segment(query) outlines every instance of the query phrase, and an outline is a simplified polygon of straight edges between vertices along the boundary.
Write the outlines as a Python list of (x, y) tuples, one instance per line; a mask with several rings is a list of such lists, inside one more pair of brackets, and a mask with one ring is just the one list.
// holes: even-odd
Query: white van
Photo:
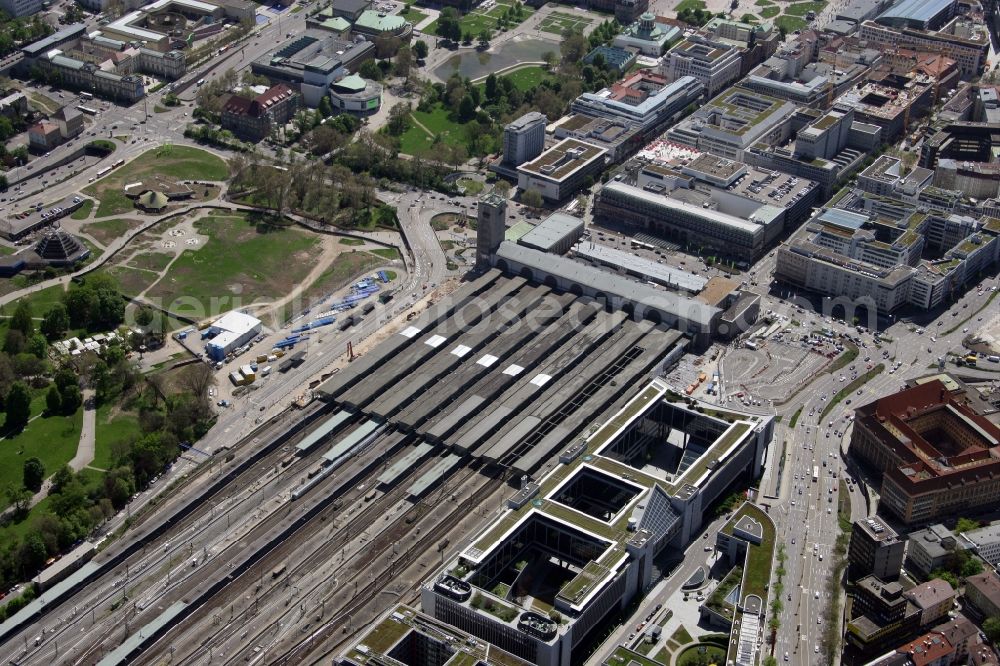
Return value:
[(270, 374), (271, 370), (271, 366), (265, 366), (260, 372), (259, 374), (263, 377), (263, 376), (267, 376)]

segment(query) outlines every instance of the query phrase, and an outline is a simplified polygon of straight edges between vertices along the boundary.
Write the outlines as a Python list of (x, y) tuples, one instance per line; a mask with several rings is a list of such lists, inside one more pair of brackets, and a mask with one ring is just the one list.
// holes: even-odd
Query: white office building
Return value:
[(540, 112), (534, 111), (525, 114), (508, 124), (504, 129), (503, 162), (511, 166), (516, 167), (537, 157), (544, 151), (546, 116)]
[(672, 82), (686, 76), (695, 77), (705, 88), (706, 97), (712, 97), (739, 78), (741, 70), (741, 58), (740, 51), (730, 44), (714, 40), (695, 34), (681, 42), (668, 52), (664, 58), (662, 67), (664, 75)]

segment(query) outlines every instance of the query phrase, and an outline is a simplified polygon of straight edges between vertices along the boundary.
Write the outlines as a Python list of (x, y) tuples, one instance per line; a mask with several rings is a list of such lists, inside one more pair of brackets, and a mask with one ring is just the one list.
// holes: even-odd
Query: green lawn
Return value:
[(775, 6), (765, 7), (759, 11), (759, 15), (764, 19), (771, 19), (780, 14), (781, 10), (780, 8)]
[(95, 441), (95, 458), (91, 466), (105, 470), (110, 469), (113, 463), (111, 457), (112, 445), (117, 442), (130, 440), (141, 433), (137, 416), (133, 413), (117, 411), (114, 404), (103, 404), (97, 409), (96, 418)]
[(755, 0), (755, 4), (756, 6), (765, 7), (770, 6), (774, 4), (771, 0)]
[(0, 313), (3, 317), (3, 325), (6, 326), (7, 317), (12, 315), (18, 304), (22, 301), (27, 301), (30, 307), (33, 317), (40, 318), (44, 316), (54, 304), (61, 302), (63, 295), (65, 292), (63, 285), (55, 285), (41, 290), (30, 295), (23, 297), (12, 303), (0, 307)]
[[(476, 37), (484, 29), (495, 33), (497, 29), (497, 21), (511, 4), (508, 3), (499, 3), (486, 13), (474, 11), (462, 16), (460, 24), (463, 35), (468, 33)], [(507, 26), (512, 27), (524, 21), (534, 13), (531, 8), (523, 5), (521, 19), (510, 21)], [(419, 15), (421, 21), (425, 15), (415, 10), (410, 6), (402, 16), (416, 25), (419, 21), (410, 19), (409, 14)], [(437, 19), (421, 31), (427, 34), (436, 34)]]
[[(696, 644), (683, 651), (677, 658), (675, 662), (676, 666), (694, 666), (705, 663), (716, 663), (721, 664), (726, 661), (726, 651), (714, 645), (698, 645)], [(701, 661), (702, 657), (707, 658), (707, 661)], [(704, 655), (700, 650), (705, 650)]]
[(685, 10), (706, 9), (706, 3), (702, 0), (682, 0), (675, 6), (675, 10), (678, 14), (684, 12)]
[(133, 210), (133, 204), (123, 193), (122, 188), (126, 182), (133, 182), (148, 174), (158, 174), (181, 180), (202, 180), (221, 181), (228, 178), (228, 167), (224, 160), (201, 149), (176, 145), (166, 145), (146, 152), (124, 166), (111, 172), (108, 176), (84, 189), (84, 193), (101, 201), (95, 216), (100, 217), (120, 214)]
[(537, 66), (529, 66), (514, 71), (507, 74), (502, 77), (510, 80), (514, 87), (523, 92), (536, 88), (544, 81), (553, 78), (551, 74), (543, 67)]
[(859, 348), (853, 343), (845, 340), (845, 350), (831, 365), (828, 370), (828, 372), (833, 373), (853, 363), (859, 354)]
[(186, 179), (222, 181), (228, 178), (229, 174), (228, 166), (224, 160), (199, 148), (176, 145), (167, 145), (147, 152), (126, 165), (123, 177), (135, 180), (136, 176), (140, 176), (146, 173), (157, 173), (178, 179)]
[(340, 244), (350, 246), (359, 246), (364, 245), (364, 241), (360, 239), (354, 238), (341, 238), (339, 241)]
[(830, 412), (832, 412), (842, 400), (853, 396), (857, 390), (884, 370), (884, 365), (880, 363), (867, 372), (851, 382), (828, 401), (820, 415), (819, 421), (822, 422)]
[(813, 11), (818, 14), (826, 5), (826, 2), (820, 1), (815, 1), (813, 2), (800, 2), (791, 4), (786, 7), (784, 11), (785, 15), (804, 17), (809, 11)]
[(415, 111), (410, 115), (431, 131), (432, 135), (428, 135), (426, 131), (415, 123), (401, 136), (401, 152), (412, 155), (428, 150), (433, 147), (433, 134), (437, 134), (442, 142), (451, 145), (458, 145), (466, 143), (462, 124), (450, 120), (448, 111), (438, 103), (431, 112)]
[(153, 271), (131, 268), (119, 265), (111, 266), (105, 265), (95, 272), (113, 277), (118, 283), (123, 294), (131, 296), (138, 296), (157, 281), (158, 277)]
[(787, 33), (794, 33), (795, 31), (799, 31), (808, 26), (807, 22), (802, 18), (795, 16), (782, 15), (775, 18), (774, 23), (779, 29), (784, 28)]
[(100, 203), (96, 212), (96, 217), (104, 217), (123, 214), (134, 210), (134, 204), (123, 192), (120, 185), (117, 187), (105, 187), (99, 190), (93, 189), (97, 185), (92, 185), (83, 191), (91, 195), (99, 197)]
[(144, 269), (150, 271), (161, 271), (167, 267), (175, 255), (161, 252), (141, 252), (128, 261), (127, 266), (135, 268)]
[(210, 239), (205, 245), (184, 251), (173, 263), (166, 277), (155, 284), (149, 291), (149, 296), (162, 298), (165, 306), (172, 310), (174, 302), (189, 303), (193, 300), (203, 311), (196, 316), (206, 316), (261, 299), (278, 298), (290, 292), (309, 271), (321, 252), (319, 238), (293, 227), (280, 228), (264, 227), (260, 229), (241, 215), (206, 217), (194, 223), (196, 230)]
[(463, 178), (458, 181), (458, 185), (464, 188), (466, 195), (475, 195), (480, 193), (484, 188), (484, 184), (480, 181), (467, 178)]
[(93, 200), (85, 199), (82, 203), (81, 207), (71, 214), (71, 219), (82, 220), (90, 216), (94, 204)]
[(350, 281), (361, 274), (384, 263), (382, 259), (367, 252), (361, 251), (352, 251), (337, 256), (330, 266), (307, 288), (304, 295), (307, 302), (311, 299), (322, 297), (344, 286)]
[(593, 21), (587, 17), (577, 16), (561, 12), (554, 12), (541, 20), (538, 27), (540, 31), (552, 34), (561, 35), (563, 31), (567, 29), (574, 30), (583, 30)]
[[(48, 476), (74, 457), (78, 445), (82, 422), (82, 409), (79, 409), (73, 416), (44, 416), (34, 419), (19, 434), (0, 440), (0, 489), (10, 484), (21, 487), (24, 460), (30, 457), (38, 457), (42, 462)], [(32, 418), (44, 412), (47, 389), (40, 389), (34, 393), (31, 406)], [(8, 504), (6, 497), (0, 494), (0, 509), (6, 508)]]
[(415, 26), (425, 19), (427, 15), (415, 9), (411, 6), (407, 6), (407, 10), (399, 15), (411, 23)]
[[(141, 224), (140, 221), (119, 219), (114, 218), (87, 223), (82, 229), (106, 246), (115, 240)], [(132, 202), (122, 195), (125, 205), (132, 209)], [(112, 205), (118, 206), (117, 202), (113, 204), (109, 201), (107, 205), (110, 207)], [(102, 200), (101, 208), (105, 207), (105, 200)], [(99, 212), (99, 217), (103, 216)]]
[(386, 259), (395, 260), (401, 258), (398, 250), (394, 248), (380, 248), (378, 249), (369, 250), (371, 253)]

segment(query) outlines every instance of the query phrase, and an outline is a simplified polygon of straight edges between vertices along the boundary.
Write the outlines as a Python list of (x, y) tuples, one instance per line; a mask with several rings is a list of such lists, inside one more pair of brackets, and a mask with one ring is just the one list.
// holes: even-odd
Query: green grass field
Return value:
[(431, 112), (414, 111), (410, 114), (433, 134), (430, 135), (415, 123), (401, 137), (401, 152), (413, 155), (432, 149), (434, 134), (439, 135), (442, 142), (451, 145), (463, 145), (466, 141), (462, 124), (454, 122), (449, 118), (449, 112), (438, 103)]
[(27, 301), (31, 310), (33, 318), (42, 318), (54, 304), (61, 302), (65, 290), (62, 285), (55, 285), (41, 290), (30, 295), (23, 297), (12, 303), (0, 307), (0, 316), (3, 316), (2, 325), (6, 328), (7, 317), (11, 316), (19, 303), (23, 301)]
[(682, 0), (675, 7), (675, 12), (680, 13), (686, 10), (706, 9), (706, 3), (702, 0)]
[[(589, 25), (592, 21), (590, 18), (578, 16), (561, 12), (554, 12), (540, 21), (538, 28), (542, 31), (552, 34), (561, 35), (563, 31), (568, 29), (576, 31), (581, 31)], [(686, 2), (691, 0), (682, 0)]]
[(201, 180), (222, 181), (229, 177), (228, 167), (224, 160), (201, 149), (176, 145), (168, 145), (146, 152), (123, 167), (113, 171), (106, 177), (84, 189), (86, 194), (100, 201), (96, 216), (101, 217), (121, 214), (133, 210), (133, 204), (123, 193), (122, 188), (126, 182), (133, 182), (140, 179), (145, 175), (158, 174), (181, 180)]
[(263, 233), (243, 216), (210, 216), (194, 222), (196, 229), (210, 239), (204, 246), (184, 251), (172, 265), (167, 275), (150, 289), (149, 296), (162, 298), (167, 308), (179, 298), (193, 299), (210, 314), (215, 308), (210, 305), (212, 297), (219, 298), (220, 311), (231, 309), (233, 296), (245, 305), (260, 299), (277, 298), (290, 292), (308, 273), (320, 253), (320, 240), (315, 236), (291, 227), (279, 229), (269, 228)]
[(161, 271), (167, 267), (175, 255), (161, 252), (141, 252), (128, 261), (126, 265), (130, 267), (148, 270), (149, 271)]
[(398, 250), (394, 248), (379, 248), (375, 249), (369, 250), (371, 253), (386, 259), (393, 260), (399, 259), (400, 257)]
[(87, 199), (82, 202), (82, 206), (71, 214), (71, 219), (82, 220), (89, 217), (94, 205), (93, 200)]
[(411, 23), (415, 26), (425, 19), (427, 15), (415, 9), (411, 6), (407, 6), (407, 10), (399, 15)]
[(342, 238), (338, 240), (341, 245), (354, 246), (359, 246), (364, 245), (364, 241), (360, 239), (356, 238)]
[[(88, 233), (101, 243), (107, 245), (141, 224), (138, 220), (108, 219), (88, 223), (82, 229)], [(131, 201), (121, 195), (130, 209), (132, 206)], [(105, 205), (102, 199), (102, 207)]]
[[(73, 416), (42, 416), (33, 420), (18, 435), (0, 440), (0, 489), (10, 484), (21, 487), (23, 464), (28, 457), (37, 457), (43, 462), (47, 477), (74, 457), (79, 441), (80, 432), (82, 427), (82, 407)], [(34, 392), (31, 407), (31, 417), (39, 416), (44, 411), (47, 388)], [(9, 505), (5, 496), (0, 495), (0, 510)]]
[(467, 195), (475, 195), (480, 193), (484, 188), (484, 184), (480, 181), (467, 178), (463, 178), (458, 181), (459, 186), (464, 188)]
[(97, 468), (106, 470), (111, 468), (113, 463), (111, 455), (112, 445), (117, 442), (126, 441), (138, 436), (141, 432), (137, 416), (129, 412), (114, 411), (115, 405), (109, 404), (103, 404), (97, 409), (95, 435), (95, 458), (91, 465)]
[(513, 83), (514, 87), (523, 92), (530, 90), (538, 86), (544, 81), (552, 78), (552, 76), (544, 67), (536, 66), (528, 66), (506, 74), (501, 78), (507, 78)]
[(304, 296), (306, 300), (322, 297), (344, 286), (355, 277), (368, 270), (384, 264), (384, 260), (367, 252), (358, 250), (345, 253), (337, 256), (327, 269), (306, 289)]
[(773, 18), (781, 13), (781, 8), (774, 6), (764, 7), (759, 11), (759, 15), (764, 19), (769, 19)]
[[(485, 13), (471, 12), (461, 17), (460, 24), (463, 35), (469, 33), (475, 38), (482, 30), (486, 29), (495, 32), (497, 28), (497, 21), (512, 3), (497, 3), (497, 5)], [(527, 6), (522, 6), (521, 20), (512, 20), (508, 25), (512, 27), (522, 22), (532, 15), (535, 11)], [(438, 20), (436, 20), (421, 31), (427, 34), (436, 34)], [(411, 13), (424, 15), (414, 10), (411, 5), (403, 15), (406, 20), (412, 20), (406, 17)], [(419, 21), (413, 21), (414, 25)]]
[(770, 0), (755, 0), (755, 5), (758, 6), (763, 7), (772, 6), (774, 3)]
[(794, 33), (795, 31), (804, 29), (808, 25), (806, 21), (799, 17), (795, 16), (781, 15), (774, 19), (774, 23), (779, 29), (783, 27), (787, 33)]
[(821, 12), (826, 5), (826, 2), (818, 1), (813, 2), (800, 2), (788, 5), (783, 12), (789, 16), (795, 16), (804, 17), (809, 11), (813, 11), (817, 13)]
[(158, 278), (157, 274), (151, 271), (131, 268), (119, 265), (111, 266), (106, 265), (97, 270), (96, 273), (107, 275), (115, 279), (118, 283), (122, 292), (129, 296), (136, 296), (140, 294), (156, 282)]

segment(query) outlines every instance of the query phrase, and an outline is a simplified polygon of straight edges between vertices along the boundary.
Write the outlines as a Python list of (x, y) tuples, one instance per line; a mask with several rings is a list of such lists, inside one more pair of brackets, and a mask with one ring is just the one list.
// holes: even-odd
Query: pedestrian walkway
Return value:
[(83, 390), (83, 421), (76, 456), (67, 464), (76, 472), (88, 466), (94, 460), (96, 443), (96, 412), (95, 393), (93, 389), (88, 388)]

